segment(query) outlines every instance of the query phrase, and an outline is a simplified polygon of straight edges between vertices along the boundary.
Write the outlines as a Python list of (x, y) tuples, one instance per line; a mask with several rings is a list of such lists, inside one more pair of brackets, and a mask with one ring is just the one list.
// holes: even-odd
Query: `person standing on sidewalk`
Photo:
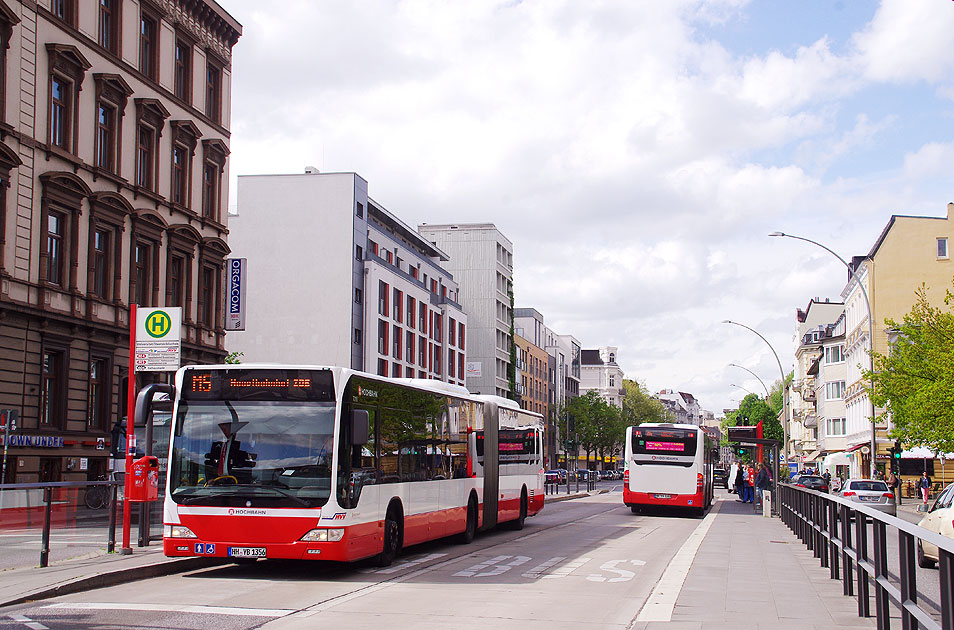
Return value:
[(757, 494), (757, 504), (761, 505), (763, 502), (763, 494), (764, 490), (771, 487), (771, 476), (767, 468), (764, 464), (759, 464), (759, 469), (755, 481), (755, 486)]
[(887, 479), (887, 485), (895, 495), (896, 505), (899, 506), (901, 505), (901, 501), (900, 480), (898, 476), (892, 470)]
[(927, 505), (929, 497), (931, 486), (931, 479), (927, 476), (927, 472), (923, 470), (922, 476), (918, 483), (918, 486), (921, 492), (923, 503), (925, 505)]
[(745, 502), (744, 483), (744, 464), (740, 461), (736, 471), (734, 483), (738, 500)]

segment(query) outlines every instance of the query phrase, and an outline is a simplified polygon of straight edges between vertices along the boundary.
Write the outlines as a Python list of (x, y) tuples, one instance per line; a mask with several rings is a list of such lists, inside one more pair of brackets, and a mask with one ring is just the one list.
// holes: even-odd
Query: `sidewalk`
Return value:
[(751, 505), (738, 502), (732, 494), (714, 508), (718, 512), (695, 557), (675, 604), (670, 622), (636, 622), (633, 630), (688, 630), (745, 629), (800, 630), (843, 628), (875, 628), (875, 619), (858, 618), (856, 599), (842, 595), (841, 582), (830, 579), (828, 569), (820, 567), (819, 562), (778, 518), (768, 518), (754, 514)]

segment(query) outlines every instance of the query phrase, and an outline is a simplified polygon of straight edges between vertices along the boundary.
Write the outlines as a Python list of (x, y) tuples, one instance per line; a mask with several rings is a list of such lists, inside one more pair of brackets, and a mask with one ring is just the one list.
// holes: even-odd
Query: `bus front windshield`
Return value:
[(171, 498), (180, 505), (246, 507), (319, 507), (327, 504), (331, 489), (335, 404), (319, 402), (237, 401), (180, 401), (173, 440), (171, 465), (169, 471)]

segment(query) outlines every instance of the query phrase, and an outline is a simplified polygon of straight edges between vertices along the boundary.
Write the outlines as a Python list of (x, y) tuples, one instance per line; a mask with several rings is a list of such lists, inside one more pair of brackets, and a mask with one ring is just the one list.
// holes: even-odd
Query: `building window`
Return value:
[(91, 260), (92, 274), (92, 288), (91, 293), (103, 300), (109, 299), (109, 293), (110, 249), (111, 231), (104, 229), (98, 228), (93, 231), (93, 243)]
[(76, 14), (75, 5), (75, 0), (52, 0), (50, 9), (52, 14), (63, 22), (75, 27), (75, 18)]
[(463, 323), (459, 323), (458, 330), (458, 347), (464, 350), (465, 344), (465, 326)]
[(402, 338), (401, 329), (398, 325), (393, 325), (392, 330), (392, 355), (395, 359), (402, 360)]
[(839, 436), (846, 435), (846, 418), (833, 418), (827, 420), (827, 435), (832, 436)]
[(949, 258), (948, 249), (948, 240), (945, 236), (944, 238), (937, 238), (937, 259), (945, 259)]
[(192, 56), (192, 45), (178, 38), (175, 44), (175, 68), (174, 85), (175, 95), (190, 105), (193, 98), (191, 98)]
[(392, 370), (391, 377), (396, 378), (400, 378), (402, 375), (402, 369), (400, 364), (396, 363), (392, 363)]
[(362, 304), (363, 300), (363, 293), (362, 289), (358, 288), (354, 288), (354, 299), (355, 303), (360, 304)]
[(609, 378), (609, 386), (611, 387), (615, 387), (615, 375), (610, 375)]
[(66, 220), (63, 214), (50, 211), (47, 222), (47, 258), (46, 281), (52, 284), (62, 285), (64, 278), (64, 232)]
[(415, 335), (413, 331), (409, 330), (405, 332), (406, 339), (405, 358), (407, 362), (413, 363), (415, 354), (414, 355), (415, 343)]
[(194, 152), (198, 139), (201, 134), (196, 126), (190, 121), (177, 120), (170, 123), (173, 132), (171, 160), (171, 181), (170, 200), (175, 204), (191, 210), (192, 169)]
[(134, 253), (134, 275), (135, 285), (132, 293), (135, 303), (140, 306), (149, 306), (151, 302), (152, 256), (152, 246), (143, 242), (135, 244)]
[(181, 256), (172, 256), (168, 268), (168, 278), (167, 305), (173, 307), (180, 307), (184, 305), (185, 271), (185, 259)]
[(844, 398), (844, 396), (846, 389), (846, 385), (845, 381), (826, 382), (826, 400), (836, 400)]
[(97, 108), (96, 139), (96, 166), (115, 173), (116, 138), (119, 136), (116, 132), (116, 122), (117, 118), (115, 109), (106, 103), (100, 102)]
[(221, 123), (221, 83), (222, 69), (216, 64), (210, 61), (207, 63), (206, 82), (206, 93), (205, 114), (216, 123)]
[(153, 17), (145, 13), (141, 14), (139, 68), (142, 73), (152, 80), (156, 80), (158, 76), (158, 51), (159, 45), (157, 20)]
[(360, 245), (356, 245), (355, 248), (355, 259), (359, 261), (363, 261), (363, 249)]
[(378, 375), (384, 376), (388, 376), (388, 361), (385, 359), (378, 359)]
[(98, 44), (115, 55), (118, 51), (119, 33), (121, 22), (119, 14), (119, 6), (120, 0), (99, 0), (98, 39)]
[(202, 208), (203, 216), (214, 221), (218, 222), (221, 215), (222, 189), (222, 177), (228, 152), (221, 140), (203, 140), (204, 156), (202, 181), (203, 201)]
[(394, 306), (393, 311), (394, 320), (401, 323), (403, 310), (401, 307), (403, 303), (403, 292), (394, 287), (393, 292), (393, 300), (392, 302)]
[(215, 267), (203, 266), (200, 279), (199, 308), (199, 324), (210, 328), (214, 328), (215, 318), (215, 312), (217, 289), (217, 275)]
[(362, 341), (362, 333), (361, 329), (355, 328), (353, 332), (353, 344), (360, 345)]
[(173, 203), (183, 206), (187, 206), (186, 201), (188, 173), (188, 150), (184, 147), (178, 144), (173, 146), (172, 159), (172, 182), (171, 199)]
[(441, 346), (435, 345), (433, 349), (433, 360), (432, 371), (437, 374), (441, 374), (442, 353)]
[(427, 307), (425, 303), (421, 302), (419, 305), (419, 328), (420, 332), (427, 333), (428, 315)]
[(451, 347), (456, 345), (456, 322), (453, 318), (449, 318), (448, 325), (448, 343)]
[(72, 86), (70, 82), (59, 76), (53, 76), (51, 83), (51, 93), (50, 110), (51, 114), (50, 131), (50, 144), (70, 151), (70, 144), (72, 116)]
[(462, 380), (465, 378), (464, 354), (459, 352), (458, 357), (458, 378)]
[(388, 324), (383, 320), (379, 320), (378, 333), (378, 354), (387, 356), (388, 352)]
[(843, 362), (846, 358), (843, 345), (838, 345), (834, 346), (829, 346), (825, 348), (825, 364), (830, 364)]
[(443, 316), (434, 312), (433, 338), (439, 343), (443, 342), (442, 341), (442, 324)]
[(154, 130), (148, 126), (140, 124), (137, 129), (137, 160), (136, 185), (149, 190), (153, 190), (155, 165), (154, 160), (155, 134)]
[(388, 300), (389, 285), (383, 281), (379, 281), (378, 302), (378, 307), (379, 315), (386, 317), (388, 316), (389, 307)]
[(407, 297), (407, 314), (406, 321), (408, 326), (413, 328), (413, 324), (415, 316), (415, 299), (409, 295)]
[(89, 362), (89, 376), (87, 410), (87, 425), (89, 430), (104, 431), (108, 429), (107, 425), (109, 404), (108, 393), (108, 360), (96, 357)]
[(448, 372), (448, 378), (456, 378), (455, 371), (455, 353), (452, 349), (448, 349), (448, 358), (447, 362)]
[(418, 338), (418, 363), (421, 368), (427, 367), (427, 341), (426, 337), (420, 336)]
[(64, 368), (65, 353), (61, 351), (53, 351), (47, 350), (42, 353), (40, 393), (40, 425), (46, 427), (62, 427), (62, 420), (63, 398), (65, 393)]
[(358, 202), (357, 204), (356, 202), (356, 215), (359, 219), (364, 217), (364, 207), (362, 203)]

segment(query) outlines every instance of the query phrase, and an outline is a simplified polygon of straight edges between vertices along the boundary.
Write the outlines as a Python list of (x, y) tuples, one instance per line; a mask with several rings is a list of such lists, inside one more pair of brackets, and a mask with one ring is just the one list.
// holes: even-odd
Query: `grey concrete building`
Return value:
[(468, 317), (469, 331), (466, 342), (466, 387), (474, 393), (513, 397), (508, 371), (511, 364), (512, 289), (513, 247), (511, 241), (491, 223), (477, 224), (449, 224), (437, 225), (423, 224), (418, 227), (419, 234), (449, 256), (445, 266), (453, 275), (460, 287), (460, 303)]

